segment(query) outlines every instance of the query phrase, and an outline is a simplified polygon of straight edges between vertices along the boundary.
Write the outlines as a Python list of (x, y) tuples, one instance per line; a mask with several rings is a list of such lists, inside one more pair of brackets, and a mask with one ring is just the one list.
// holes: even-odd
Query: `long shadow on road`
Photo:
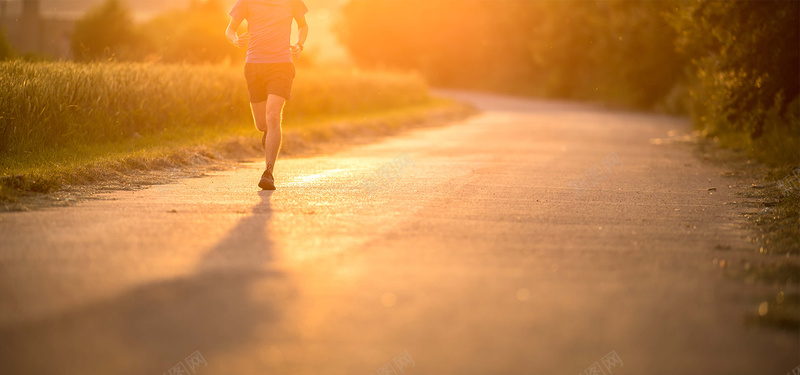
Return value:
[[(293, 293), (283, 274), (268, 268), (273, 254), (273, 244), (268, 235), (268, 227), (272, 213), (270, 202), (272, 192), (260, 192), (260, 202), (254, 206), (249, 216), (243, 219), (199, 261), (195, 274), (184, 278), (155, 282), (138, 287), (115, 298), (98, 302), (57, 316), (0, 331), (0, 361), (6, 374), (119, 374), (166, 373), (193, 352), (199, 351), (210, 365), (214, 364), (214, 358), (236, 350), (256, 339), (267, 340), (281, 317), (281, 307), (276, 305), (274, 295), (280, 294), (284, 302)], [(257, 283), (258, 293), (252, 293)]]

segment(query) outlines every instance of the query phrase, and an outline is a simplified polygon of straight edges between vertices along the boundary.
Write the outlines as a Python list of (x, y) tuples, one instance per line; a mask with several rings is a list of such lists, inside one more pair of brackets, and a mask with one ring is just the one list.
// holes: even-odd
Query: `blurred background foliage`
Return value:
[(153, 60), (168, 62), (210, 63), (227, 62), (243, 62), (246, 54), (245, 50), (234, 47), (224, 38), (224, 31), (229, 21), (228, 12), (218, 0), (209, 0), (201, 2), (196, 0), (191, 2), (188, 8), (170, 11), (162, 14), (142, 25), (142, 31), (148, 43), (148, 57)]
[[(769, 164), (800, 164), (800, 65), (799, 50), (800, 0), (719, 1), (715, 0), (557, 0), (353, 0), (335, 2), (338, 19), (333, 31), (359, 67), (416, 70), (435, 86), (475, 89), (522, 95), (596, 101), (626, 107), (692, 115), (698, 129), (724, 146), (743, 149)], [(135, 24), (123, 0), (107, 0), (79, 20), (73, 40), (76, 61), (104, 60), (177, 63), (243, 63), (245, 51), (230, 46), (223, 36), (230, 0), (193, 0), (186, 8), (165, 13), (141, 24)], [(300, 61), (309, 65), (316, 60), (311, 56)], [(0, 37), (0, 58), (6, 53)]]
[(800, 89), (800, 62), (798, 58), (800, 1), (766, 1), (666, 0), (661, 1), (593, 0), (533, 1), (525, 0), (408, 0), (352, 0), (344, 8), (337, 32), (356, 62), (365, 66), (417, 69), (434, 85), (497, 91), (518, 94), (596, 101), (629, 107), (692, 114), (697, 126), (705, 135), (719, 139), (722, 145), (744, 149), (770, 164), (800, 163), (800, 135), (798, 93)]
[(672, 10), (674, 2), (656, 1), (623, 1), (613, 0), (591, 1), (464, 0), (460, 1), (438, 0), (415, 1), (375, 0), (352, 0), (345, 8), (339, 30), (342, 40), (358, 63), (370, 66), (386, 66), (419, 69), (433, 84), (500, 91), (516, 94), (533, 94), (575, 99), (599, 99), (639, 107), (651, 107), (667, 94), (677, 83), (685, 58), (672, 47), (676, 34), (661, 14)]
[(138, 49), (144, 41), (134, 28), (133, 18), (128, 9), (118, 0), (108, 0), (99, 6), (92, 9), (76, 23), (72, 39), (71, 48), (76, 61), (86, 61), (111, 58), (115, 56), (135, 56)]
[(168, 11), (141, 24), (134, 24), (132, 13), (122, 0), (108, 0), (91, 10), (77, 22), (72, 41), (72, 48), (76, 61), (92, 61), (103, 60), (181, 63), (205, 63), (240, 62), (244, 61), (245, 51), (228, 44), (223, 32), (229, 21), (226, 10), (220, 0), (191, 1), (187, 8)]
[(8, 60), (14, 58), (16, 54), (8, 40), (7, 36), (4, 29), (0, 26), (0, 61)]

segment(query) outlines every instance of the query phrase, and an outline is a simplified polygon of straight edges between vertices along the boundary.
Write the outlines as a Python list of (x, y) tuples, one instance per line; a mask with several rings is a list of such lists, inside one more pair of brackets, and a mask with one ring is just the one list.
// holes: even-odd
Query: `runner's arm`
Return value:
[(304, 45), (306, 41), (308, 33), (308, 24), (304, 15), (295, 19), (298, 25), (298, 40), (297, 44)]
[(228, 40), (234, 45), (238, 47), (241, 47), (237, 33), (239, 27), (243, 21), (243, 19), (237, 19), (232, 17), (225, 33)]

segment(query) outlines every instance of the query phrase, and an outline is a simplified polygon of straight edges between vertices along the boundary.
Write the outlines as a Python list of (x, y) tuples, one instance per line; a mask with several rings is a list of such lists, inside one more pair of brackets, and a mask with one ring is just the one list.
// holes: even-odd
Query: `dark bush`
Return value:
[(720, 138), (726, 145), (748, 149), (758, 154), (772, 154), (775, 162), (798, 162), (800, 158), (800, 114), (800, 100), (797, 96), (800, 92), (800, 1), (720, 1), (700, 0), (683, 3), (679, 10), (670, 18), (678, 33), (677, 47), (691, 58), (691, 92), (695, 122), (709, 135)]

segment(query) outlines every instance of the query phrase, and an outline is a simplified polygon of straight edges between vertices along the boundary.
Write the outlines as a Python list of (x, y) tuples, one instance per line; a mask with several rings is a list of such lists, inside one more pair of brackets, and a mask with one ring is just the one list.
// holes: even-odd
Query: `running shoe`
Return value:
[(275, 190), (274, 178), (272, 174), (269, 170), (265, 170), (262, 176), (258, 185), (260, 187), (264, 190)]

